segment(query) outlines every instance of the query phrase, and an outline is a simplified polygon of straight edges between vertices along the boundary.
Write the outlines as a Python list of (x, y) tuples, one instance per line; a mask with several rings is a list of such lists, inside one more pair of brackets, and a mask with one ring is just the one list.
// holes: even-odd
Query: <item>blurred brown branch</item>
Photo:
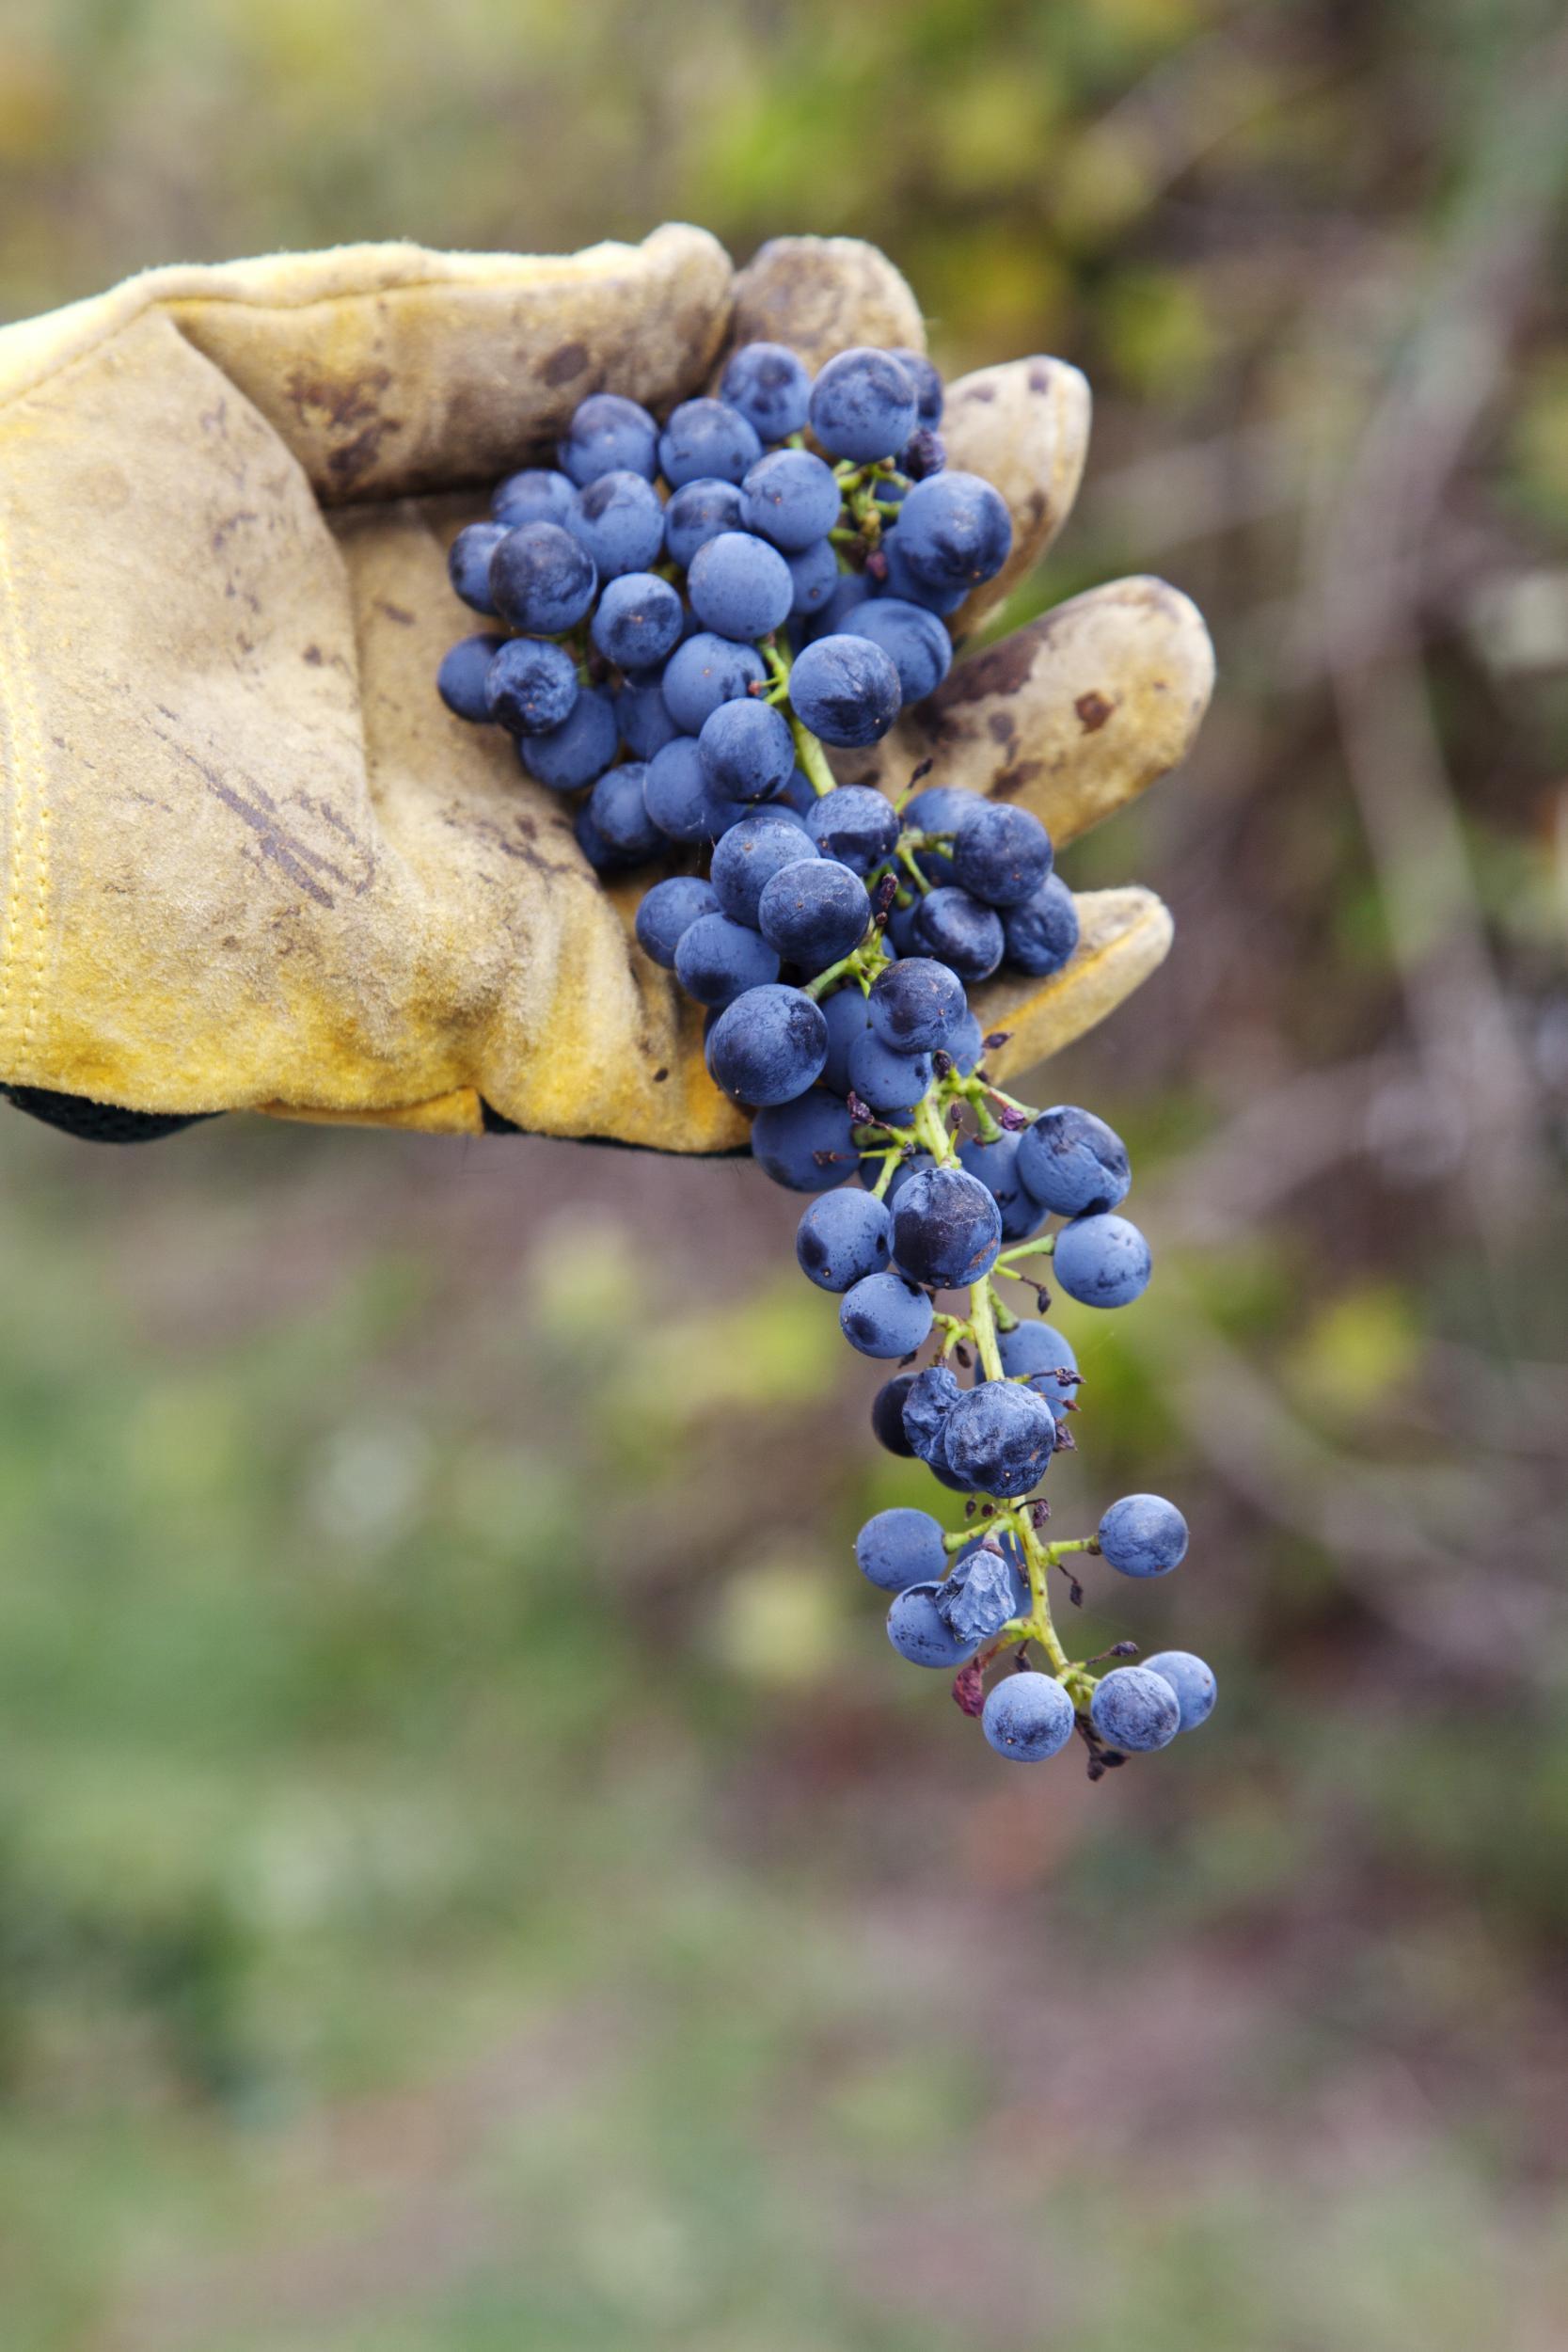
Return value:
[(1476, 1226), (1487, 1249), (1497, 1228), (1540, 1197), (1544, 1182), (1537, 1091), (1490, 958), (1453, 791), (1433, 717), (1413, 604), (1424, 560), (1450, 479), (1497, 393), (1568, 183), (1568, 146), (1560, 133), (1568, 98), (1568, 29), (1560, 29), (1519, 63), (1482, 107), (1452, 228), (1433, 257), (1429, 287), (1339, 492), (1319, 519), (1308, 554), (1308, 593), (1319, 621), (1344, 753), (1376, 867), (1390, 940), (1419, 1055), (1433, 1091), (1452, 1101), (1465, 1124), (1465, 1171)]

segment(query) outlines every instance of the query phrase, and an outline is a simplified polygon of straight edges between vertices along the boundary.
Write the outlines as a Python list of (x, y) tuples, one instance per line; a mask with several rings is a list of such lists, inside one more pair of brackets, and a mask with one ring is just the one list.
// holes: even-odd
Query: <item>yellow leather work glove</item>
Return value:
[[(0, 749), (6, 895), (0, 954), (0, 1082), (150, 1115), (241, 1109), (470, 1133), (491, 1123), (697, 1152), (743, 1143), (747, 1122), (705, 1074), (699, 1011), (629, 938), (629, 914), (648, 877), (606, 891), (576, 847), (570, 807), (520, 774), (507, 739), (450, 716), (433, 685), (446, 645), (474, 625), (448, 586), (445, 548), (496, 479), (550, 443), (588, 391), (610, 388), (661, 412), (705, 384), (727, 343), (764, 336), (794, 345), (810, 365), (854, 342), (924, 347), (918, 309), (891, 263), (852, 241), (780, 240), (737, 277), (709, 234), (672, 225), (634, 247), (608, 244), (569, 258), (442, 255), (393, 245), (149, 274), (85, 304), (0, 330)], [(899, 785), (927, 757), (931, 778), (1018, 796), (1063, 845), (1183, 756), (1210, 693), (1212, 656), (1195, 608), (1163, 582), (1132, 580), (1082, 596), (960, 667), (872, 754), (834, 755), (841, 777)], [(1075, 369), (1038, 358), (984, 371), (951, 387), (943, 432), (951, 461), (991, 479), (1012, 509), (1016, 544), (1006, 571), (951, 623), (960, 634), (1038, 558), (1067, 513), (1085, 454), (1088, 392)], [(1014, 1033), (995, 1071), (1035, 1060), (1107, 1013), (1164, 955), (1171, 927), (1157, 898), (1131, 888), (1085, 897), (1078, 955), (1049, 983), (1002, 978), (974, 993), (981, 1021)]]

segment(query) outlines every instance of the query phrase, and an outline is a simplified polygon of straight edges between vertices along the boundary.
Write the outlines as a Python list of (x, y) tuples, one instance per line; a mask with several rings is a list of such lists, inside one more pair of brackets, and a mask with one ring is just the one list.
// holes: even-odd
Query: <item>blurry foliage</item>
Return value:
[[(225, 1122), (141, 1156), (94, 1155), (8, 1117), (0, 1380), (0, 2335), (20, 2352), (948, 2352), (1006, 2345), (1554, 2352), (1568, 2336), (1560, 2192), (1568, 1747), (1561, 1625), (1564, 1245), (1542, 1199), (1515, 1206), (1432, 1072), (1429, 988), (1461, 951), (1437, 883), (1411, 914), (1378, 843), (1379, 773), (1357, 765), (1323, 651), (1343, 485), (1476, 223), (1524, 210), (1509, 155), (1555, 14), (1542, 0), (1396, 0), (1231, 9), (1210, 0), (816, 0), (680, 10), (455, 0), (436, 18), (344, 0), (50, 0), (0, 12), (0, 317), (70, 299), (146, 263), (365, 237), (547, 248), (699, 217), (741, 255), (783, 229), (873, 236), (910, 274), (949, 370), (1044, 347), (1091, 373), (1097, 435), (1080, 513), (1008, 623), (1126, 567), (1167, 572), (1211, 616), (1222, 692), (1191, 770), (1069, 853), (1076, 886), (1145, 875), (1176, 909), (1179, 952), (1141, 999), (1037, 1085), (1102, 1109), (1130, 1137), (1162, 1276), (1128, 1318), (1062, 1313), (1086, 1371), (1080, 1451), (1051, 1473), (1057, 1527), (1083, 1527), (1128, 1486), (1174, 1492), (1195, 1524), (1194, 1556), (1167, 1591), (1088, 1579), (1080, 1645), (1188, 1643), (1214, 1657), (1226, 1696), (1205, 1738), (1090, 1793), (1067, 1763), (1038, 1779), (993, 1766), (940, 1686), (892, 1662), (848, 1550), (865, 1511), (929, 1492), (863, 1434), (872, 1386), (788, 1262), (793, 1206), (734, 1167), (674, 1168), (497, 1140), (472, 1149)], [(1498, 385), (1443, 479), (1401, 611), (1433, 732), (1433, 873), (1452, 803), (1471, 919), (1528, 1072), (1542, 1163), (1561, 1152), (1568, 1086), (1561, 905), (1568, 840), (1568, 355), (1558, 209), (1534, 271), (1461, 355), (1502, 347)]]
[[(1466, 2345), (1490, 2296), (1561, 2293), (1547, 2220), (1512, 2210), (1506, 2183), (1542, 2159), (1548, 2115), (1524, 2086), (1555, 2047), (1531, 1979), (1568, 1917), (1568, 1729), (1544, 1702), (1498, 1728), (1460, 1684), (1421, 1688), (1368, 1621), (1346, 1627), (1339, 1574), (1204, 1497), (1170, 1402), (1189, 1336), (1180, 1294), (1149, 1293), (1144, 1330), (1058, 1304), (1087, 1372), (1079, 1454), (1052, 1473), (1057, 1524), (1082, 1525), (1119, 1484), (1193, 1488), (1200, 1543), (1183, 1578), (1146, 1591), (1091, 1573), (1079, 1642), (1192, 1640), (1217, 1659), (1227, 1697), (1211, 1738), (1112, 1788), (1001, 1777), (934, 1677), (895, 1668), (847, 1551), (863, 1514), (929, 1487), (858, 1435), (876, 1371), (844, 1355), (817, 1294), (754, 1279), (786, 1246), (793, 1206), (728, 1166), (643, 1168), (636, 1214), (622, 1156), (497, 1140), (477, 1147), (216, 1125), (166, 1152), (98, 1157), (21, 1122), (7, 1130), (12, 1208), (0, 1230), (0, 1481), (12, 1568), (0, 1584), (0, 2190), (12, 2224), (0, 2273), (8, 2344), (480, 2352), (506, 2344), (917, 2352), (1014, 2344), (1047, 2280), (1059, 2342), (1200, 2352), (1307, 2309), (1323, 2346)], [(1283, 1371), (1338, 1411), (1407, 1376), (1396, 1292), (1386, 1285), (1312, 1315)], [(1227, 1326), (1275, 1354), (1290, 1299), (1258, 1259), (1204, 1268)], [(1400, 2250), (1438, 2215), (1466, 2234), (1459, 2282)], [(1359, 2122), (1369, 2067), (1420, 2080), (1420, 2106)], [(1300, 2267), (1301, 2201), (1342, 2248), (1341, 2268)]]

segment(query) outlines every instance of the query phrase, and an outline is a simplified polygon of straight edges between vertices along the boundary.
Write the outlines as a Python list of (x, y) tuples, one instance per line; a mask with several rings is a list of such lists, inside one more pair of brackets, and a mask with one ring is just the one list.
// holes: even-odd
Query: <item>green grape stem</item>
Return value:
[[(1070, 1554), (1099, 1549), (1093, 1537), (1045, 1542), (1035, 1526), (1035, 1502), (1026, 1497), (1016, 1502), (984, 1503), (983, 1534), (1011, 1533), (1018, 1541), (1029, 1584), (1029, 1613), (1010, 1621), (978, 1656), (983, 1666), (1007, 1648), (1033, 1645), (1041, 1651), (1080, 1713), (1085, 1711), (1099, 1678), (1085, 1664), (1069, 1658), (1054, 1624), (1048, 1587), (1049, 1571)], [(953, 1105), (959, 1102), (971, 1112), (984, 1140), (996, 1140), (1004, 1131), (987, 1112), (984, 1097), (1001, 1100), (1031, 1120), (1038, 1113), (950, 1066), (930, 1086), (903, 1126), (877, 1120), (851, 1132), (864, 1157), (882, 1157), (883, 1166), (872, 1194), (882, 1200), (898, 1166), (915, 1150), (925, 1150), (939, 1168), (962, 1166), (949, 1121)], [(996, 1275), (1025, 1281), (1032, 1279), (1013, 1262), (1053, 1253), (1053, 1234), (1014, 1244), (1001, 1252), (988, 1274), (970, 1287), (967, 1315), (934, 1312), (942, 1363), (965, 1342), (973, 1344), (987, 1380), (1006, 1380), (998, 1333), (1017, 1326), (995, 1288)], [(889, 960), (876, 932), (848, 957), (809, 985), (809, 993), (817, 997), (852, 979), (866, 987), (872, 945), (879, 950), (873, 971)], [(972, 1526), (944, 1537), (944, 1549), (956, 1553), (974, 1538)]]
[(890, 874), (905, 869), (898, 877), (900, 884), (900, 903), (909, 903), (905, 894), (911, 885), (921, 896), (927, 895), (933, 886), (917, 865), (917, 853), (923, 850), (947, 850), (951, 848), (954, 836), (951, 832), (934, 832), (916, 827), (904, 827), (893, 850), (867, 876), (867, 888), (874, 893), (877, 885)]
[(874, 926), (851, 953), (804, 984), (804, 993), (817, 1002), (851, 978), (867, 992), (879, 972), (893, 959), (888, 956), (879, 929)]
[(761, 640), (758, 646), (773, 683), (766, 698), (784, 711), (790, 727), (797, 761), (819, 798), (825, 797), (838, 787), (820, 740), (801, 721), (787, 699), (792, 662), (787, 650), (780, 644), (775, 634)]
[(1032, 1604), (1030, 1615), (1003, 1629), (998, 1642), (1006, 1646), (1009, 1638), (1021, 1642), (1034, 1642), (1045, 1652), (1056, 1676), (1081, 1710), (1085, 1708), (1098, 1679), (1085, 1666), (1069, 1659), (1053, 1625), (1047, 1587), (1048, 1570), (1069, 1552), (1088, 1549), (1088, 1538), (1044, 1544), (1034, 1525), (1032, 1513), (1025, 1509), (1011, 1514), (1023, 1554)]
[(999, 1274), (1007, 1279), (1038, 1286), (1038, 1278), (1013, 1262), (1033, 1256), (1053, 1256), (1055, 1235), (1047, 1235), (1000, 1253), (991, 1270), (992, 1278)]
[[(841, 496), (841, 521), (826, 534), (838, 552), (841, 568), (852, 568), (846, 560), (851, 548), (872, 552), (880, 541), (884, 515), (896, 514), (897, 505), (879, 500), (874, 493), (889, 485), (911, 486), (890, 459), (858, 467), (846, 460), (833, 468)], [(801, 720), (789, 700), (790, 655), (774, 631), (757, 644), (769, 674), (769, 687), (760, 697), (783, 711), (790, 727), (797, 763), (820, 799), (838, 787), (821, 739)], [(804, 448), (803, 434), (788, 436), (786, 447)], [(929, 888), (922, 877), (915, 875), (921, 890)], [(673, 567), (665, 565), (660, 576), (669, 576)]]

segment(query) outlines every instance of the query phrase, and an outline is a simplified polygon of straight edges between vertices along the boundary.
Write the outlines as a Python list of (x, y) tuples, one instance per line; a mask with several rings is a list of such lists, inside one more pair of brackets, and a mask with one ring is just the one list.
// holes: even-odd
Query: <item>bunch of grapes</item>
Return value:
[(890, 1597), (889, 1639), (914, 1664), (955, 1671), (954, 1695), (1002, 1756), (1037, 1761), (1082, 1736), (1094, 1775), (1206, 1720), (1216, 1686), (1200, 1659), (1172, 1651), (1137, 1665), (1069, 1659), (1052, 1618), (1050, 1577), (1086, 1551), (1134, 1578), (1164, 1574), (1184, 1556), (1188, 1530), (1173, 1504), (1145, 1494), (1113, 1503), (1093, 1537), (1047, 1541), (1050, 1504), (1037, 1491), (1054, 1452), (1070, 1447), (1080, 1377), (1071, 1346), (1047, 1323), (1019, 1321), (1000, 1285), (1016, 1283), (1047, 1311), (1043, 1261), (1067, 1296), (1099, 1310), (1127, 1305), (1150, 1277), (1146, 1240), (1117, 1211), (1131, 1182), (1126, 1150), (1103, 1121), (1074, 1106), (1037, 1112), (994, 1086), (966, 990), (1005, 964), (1044, 978), (1071, 960), (1079, 927), (1046, 831), (1029, 812), (912, 777), (900, 798), (837, 780), (824, 750), (869, 747), (942, 682), (952, 658), (945, 618), (1008, 557), (1011, 519), (992, 485), (944, 465), (942, 379), (920, 354), (861, 348), (840, 353), (813, 378), (787, 348), (759, 342), (734, 353), (716, 398), (686, 401), (661, 425), (635, 402), (599, 392), (579, 405), (549, 469), (513, 473), (450, 552), (456, 594), (509, 629), (466, 637), (442, 661), (438, 691), (458, 717), (508, 728), (525, 771), (550, 789), (580, 795), (576, 837), (597, 871), (679, 862), (645, 892), (635, 920), (641, 946), (706, 1009), (706, 1064), (717, 1085), (752, 1115), (752, 1152), (771, 1179), (814, 1198), (796, 1236), (802, 1271), (839, 1298), (843, 1334), (863, 1355), (904, 1364), (873, 1406), (876, 1436), (964, 1498), (968, 1527), (953, 1535), (919, 1509), (882, 1511), (861, 1530), (856, 1555), (866, 1579)]

